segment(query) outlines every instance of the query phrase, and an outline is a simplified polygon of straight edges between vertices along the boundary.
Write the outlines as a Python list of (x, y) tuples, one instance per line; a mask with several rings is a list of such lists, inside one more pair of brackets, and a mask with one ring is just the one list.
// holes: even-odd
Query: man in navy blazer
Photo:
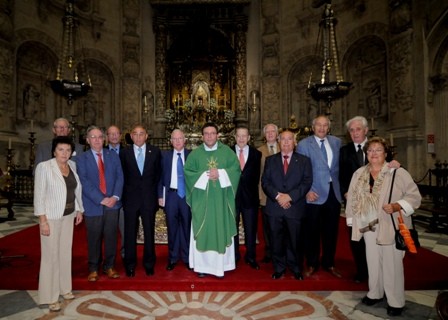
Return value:
[[(90, 146), (90, 150), (78, 156), (77, 163), (78, 174), (82, 185), (82, 195), (85, 212), (85, 219), (87, 231), (88, 251), (88, 266), (89, 270), (88, 281), (94, 282), (99, 279), (98, 271), (102, 261), (103, 263), (103, 271), (109, 278), (114, 279), (119, 277), (119, 273), (115, 270), (115, 261), (117, 241), (118, 216), (121, 205), (120, 199), (122, 195), (123, 183), (123, 174), (120, 161), (118, 155), (114, 152), (104, 148), (103, 147), (105, 137), (103, 131), (99, 128), (95, 126), (90, 126), (87, 130), (87, 142)], [(102, 243), (104, 239), (104, 260), (102, 257)], [(105, 184), (105, 190), (102, 190), (102, 178), (104, 178)]]
[(301, 233), (303, 229), (302, 225), (306, 214), (305, 210), (306, 204), (305, 197), (311, 186), (313, 181), (312, 171), (310, 159), (294, 152), (295, 144), (295, 138), (293, 132), (286, 130), (279, 135), (281, 152), (266, 158), (264, 170), (261, 181), (263, 189), (267, 197), (266, 208), (270, 229), (271, 239), (272, 259), (274, 267), (273, 279), (278, 279), (283, 277), (287, 266), (293, 273), (294, 277), (298, 280), (303, 280), (302, 270), (303, 260), (303, 248), (301, 243), (302, 237)]
[(125, 234), (124, 249), (125, 253), (124, 262), (127, 277), (134, 277), (137, 260), (136, 240), (139, 223), (139, 217), (141, 217), (144, 235), (143, 264), (147, 276), (154, 276), (154, 268), (156, 260), (155, 247), (155, 219), (158, 208), (158, 197), (157, 192), (158, 184), (161, 174), (161, 152), (159, 148), (146, 142), (148, 135), (146, 129), (141, 125), (135, 125), (131, 131), (131, 138), (134, 144), (129, 146), (120, 152), (120, 156), (124, 177), (123, 200), (125, 227)]
[(297, 152), (310, 158), (312, 163), (313, 181), (311, 188), (306, 197), (307, 203), (307, 218), (305, 223), (306, 237), (306, 247), (305, 251), (308, 268), (305, 272), (305, 276), (311, 276), (320, 266), (319, 259), (322, 238), (322, 260), (321, 262), (323, 269), (329, 272), (334, 276), (338, 278), (342, 277), (340, 273), (335, 267), (335, 257), (338, 234), (339, 220), (342, 201), (339, 182), (339, 155), (341, 144), (341, 139), (327, 134), (330, 129), (330, 121), (328, 117), (324, 115), (320, 115), (313, 119), (312, 127), (315, 134), (300, 141), (297, 148)]
[[(259, 198), (259, 191), (258, 187), (259, 183), (261, 160), (261, 152), (254, 148), (248, 145), (250, 138), (248, 127), (241, 126), (236, 128), (235, 134), (236, 144), (231, 149), (236, 152), (237, 157), (241, 159), (240, 164), (242, 171), (236, 195), (236, 220), (237, 230), (239, 230), (240, 212), (243, 219), (243, 225), (245, 237), (245, 244), (246, 248), (245, 261), (252, 268), (258, 270), (259, 266), (256, 260), (256, 238), (258, 222)], [(239, 233), (234, 238), (236, 262), (240, 259), (239, 244)]]
[[(175, 129), (171, 134), (171, 142), (173, 149), (162, 152), (162, 175), (159, 184), (158, 193), (159, 203), (160, 207), (164, 207), (166, 218), (168, 237), (168, 260), (166, 270), (170, 271), (174, 269), (178, 260), (182, 260), (187, 268), (190, 269), (189, 264), (189, 253), (191, 225), (191, 211), (186, 201), (185, 186), (185, 178), (183, 172), (183, 165), (190, 151), (185, 149), (185, 143), (186, 141), (184, 133), (179, 129)], [(178, 161), (181, 161), (182, 165), (178, 168)]]

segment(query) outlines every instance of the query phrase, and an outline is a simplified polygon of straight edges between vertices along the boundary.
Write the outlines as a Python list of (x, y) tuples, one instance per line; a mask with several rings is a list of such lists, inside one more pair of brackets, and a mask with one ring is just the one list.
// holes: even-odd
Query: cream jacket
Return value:
[[(34, 186), (34, 215), (38, 216), (42, 215), (46, 215), (47, 219), (54, 220), (62, 218), (66, 204), (67, 190), (65, 182), (57, 164), (56, 159), (53, 159), (39, 163), (36, 168)], [(77, 186), (75, 190), (75, 212), (84, 212), (82, 200), (82, 187), (78, 176), (76, 172), (76, 164), (69, 159), (68, 164), (73, 172), (77, 182)]]

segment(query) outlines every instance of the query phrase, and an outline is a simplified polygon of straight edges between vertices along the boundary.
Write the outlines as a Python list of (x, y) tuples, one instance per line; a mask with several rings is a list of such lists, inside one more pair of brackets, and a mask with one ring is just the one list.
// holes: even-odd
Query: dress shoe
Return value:
[(135, 270), (133, 269), (126, 269), (126, 276), (129, 277), (135, 277)]
[(59, 302), (54, 302), (56, 303), (50, 303), (48, 306), (48, 307), (51, 312), (57, 312), (61, 310), (61, 307)]
[(154, 274), (154, 268), (148, 268), (144, 271), (146, 271), (146, 275), (149, 276), (153, 276)]
[(361, 283), (366, 281), (367, 279), (367, 277), (365, 276), (361, 276), (363, 275), (356, 274), (353, 280), (354, 280), (355, 283)]
[(403, 308), (399, 308), (388, 306), (387, 309), (387, 314), (390, 316), (400, 316), (403, 310)]
[(199, 278), (203, 278), (207, 275), (204, 273), (197, 273), (197, 274)]
[(360, 301), (364, 304), (368, 306), (372, 306), (382, 301), (384, 299), (380, 298), (382, 299), (372, 299), (367, 296), (366, 296)]
[(272, 260), (270, 257), (266, 256), (260, 261), (263, 263), (270, 263)]
[(303, 280), (303, 276), (301, 272), (294, 272), (294, 278), (297, 280)]
[(272, 279), (276, 279), (275, 280), (282, 278), (284, 274), (284, 270), (283, 272), (274, 272), (272, 275)]
[(306, 277), (310, 277), (312, 275), (316, 272), (316, 268), (315, 268), (311, 266), (309, 267), (308, 267), (304, 273), (304, 274)]
[(171, 263), (171, 262), (167, 264), (166, 269), (166, 270), (171, 271), (175, 268), (176, 264), (177, 263)]
[(327, 268), (326, 271), (333, 275), (334, 277), (338, 278), (342, 278), (342, 276), (340, 272), (334, 267), (329, 267), (331, 268)]
[(97, 271), (93, 271), (89, 273), (88, 278), (87, 278), (89, 282), (95, 282), (99, 280), (99, 277)]
[(62, 296), (64, 300), (71, 300), (75, 299), (75, 295), (71, 292), (67, 293), (62, 295)]
[(103, 270), (103, 273), (107, 275), (108, 278), (112, 279), (116, 279), (120, 277), (119, 273), (112, 267), (112, 268), (107, 269)]
[(260, 268), (260, 267), (256, 261), (246, 261), (246, 265), (247, 264), (252, 268), (256, 270), (259, 270)]

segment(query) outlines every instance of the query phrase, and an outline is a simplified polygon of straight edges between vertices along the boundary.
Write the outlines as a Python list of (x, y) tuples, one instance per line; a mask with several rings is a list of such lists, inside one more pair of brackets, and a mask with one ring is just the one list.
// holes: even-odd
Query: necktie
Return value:
[(284, 160), (283, 166), (284, 172), (285, 176), (286, 175), (288, 168), (288, 160), (289, 156), (287, 155), (285, 155), (283, 156)]
[(183, 164), (182, 160), (181, 153), (177, 153), (178, 156), (177, 161), (177, 194), (178, 194), (180, 198), (184, 198), (186, 193), (185, 190), (185, 182), (184, 177)]
[(102, 160), (102, 155), (101, 153), (97, 153), (98, 159), (99, 181), (99, 185), (100, 191), (104, 194), (106, 194), (106, 186), (105, 173), (104, 164)]
[(364, 165), (364, 153), (362, 149), (360, 144), (358, 144), (357, 156), (359, 165), (362, 166)]
[(243, 149), (240, 148), (239, 157), (240, 166), (241, 170), (243, 170), (245, 165), (245, 161), (244, 156)]
[(119, 154), (119, 150), (118, 152), (119, 149), (117, 148), (113, 148), (114, 151), (118, 154)]
[(327, 164), (328, 166), (328, 158), (326, 150), (324, 143), (325, 140), (324, 139), (320, 140), (321, 143), (320, 148), (323, 155), (323, 157), (325, 161)]
[(274, 146), (272, 145), (270, 145), (270, 147), (269, 151), (270, 155), (273, 155), (275, 153)]
[(144, 160), (143, 156), (142, 149), (140, 146), (138, 149), (137, 162), (140, 173), (142, 174), (143, 170)]

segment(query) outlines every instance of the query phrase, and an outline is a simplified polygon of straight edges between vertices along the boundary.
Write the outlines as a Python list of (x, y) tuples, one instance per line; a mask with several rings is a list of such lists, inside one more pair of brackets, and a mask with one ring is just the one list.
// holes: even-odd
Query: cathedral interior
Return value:
[[(38, 0), (20, 1), (0, 0), (0, 167), (3, 173), (20, 169), (32, 169), (35, 144), (52, 138), (53, 119), (64, 117), (71, 121), (74, 138), (81, 140), (88, 125), (94, 124), (105, 128), (112, 124), (118, 125), (125, 134), (135, 123), (146, 125), (152, 142), (163, 147), (167, 145), (167, 136), (175, 126), (184, 129), (192, 147), (200, 141), (200, 127), (206, 121), (217, 121), (223, 137), (231, 141), (234, 127), (239, 124), (249, 126), (254, 146), (263, 143), (263, 126), (268, 123), (295, 130), (298, 138), (310, 133), (311, 120), (318, 114), (327, 114), (331, 120), (331, 134), (348, 141), (345, 121), (359, 114), (367, 118), (371, 135), (380, 135), (394, 145), (395, 158), (418, 180), (428, 179), (427, 172), (438, 162), (444, 163), (448, 157), (448, 2), (432, 0), (100, 0)], [(318, 99), (310, 92), (310, 86), (331, 82), (348, 84), (342, 95)], [(325, 16), (331, 12), (331, 28), (327, 30)], [(323, 56), (330, 54), (330, 59), (323, 63)], [(55, 89), (54, 83), (65, 86)]]

